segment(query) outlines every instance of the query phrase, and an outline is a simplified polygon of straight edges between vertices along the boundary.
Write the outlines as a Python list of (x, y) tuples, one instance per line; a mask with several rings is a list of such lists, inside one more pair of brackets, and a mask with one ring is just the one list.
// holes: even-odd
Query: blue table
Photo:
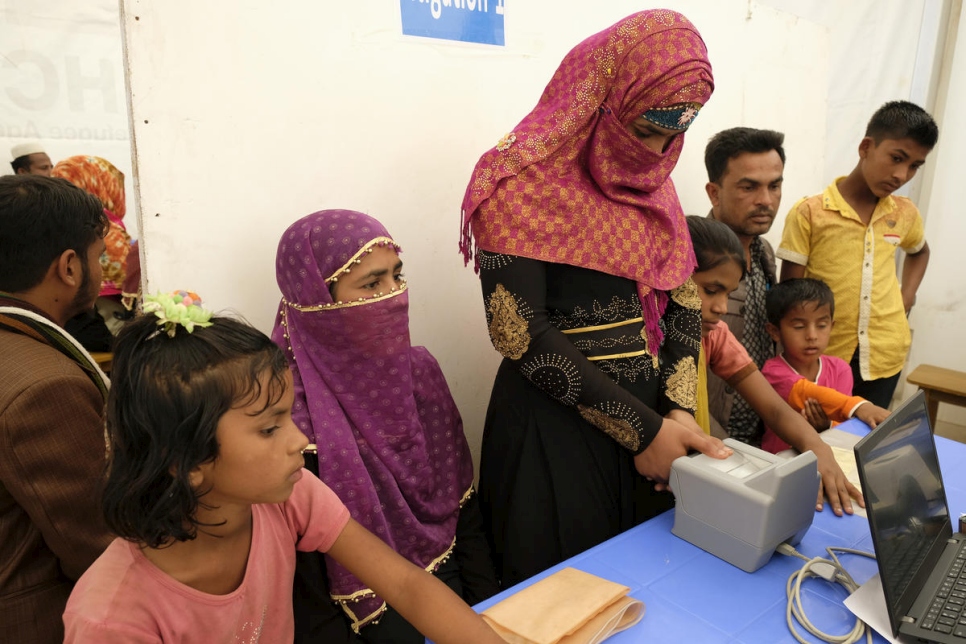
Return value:
[[(566, 561), (474, 607), (480, 611), (563, 567), (573, 567), (628, 586), (631, 595), (646, 603), (645, 618), (634, 627), (609, 639), (608, 644), (676, 642), (715, 642), (752, 644), (797, 642), (787, 630), (785, 586), (788, 576), (802, 566), (803, 560), (776, 554), (765, 566), (754, 573), (745, 572), (671, 534), (674, 516), (672, 510)], [(827, 508), (816, 515), (813, 523), (797, 549), (807, 557), (826, 556), (826, 546), (845, 546), (873, 552), (867, 520), (864, 516), (837, 517)], [(826, 633), (843, 634), (849, 631), (855, 617), (842, 603), (847, 593), (842, 587), (811, 578), (803, 586), (803, 604), (811, 622)], [(955, 519), (966, 510), (966, 445), (936, 437), (951, 516)], [(841, 554), (842, 563), (858, 583), (863, 583), (878, 572), (874, 561), (864, 557)], [(840, 429), (862, 434), (868, 429), (856, 420), (840, 425)], [(808, 640), (811, 635), (799, 629)], [(876, 634), (876, 642), (885, 642)]]

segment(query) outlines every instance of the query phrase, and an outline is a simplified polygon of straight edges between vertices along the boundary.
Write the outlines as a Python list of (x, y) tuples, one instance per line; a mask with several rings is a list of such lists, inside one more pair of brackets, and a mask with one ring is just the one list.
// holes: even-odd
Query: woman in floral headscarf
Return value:
[[(282, 295), (272, 339), (286, 352), (293, 373), (296, 395), (292, 417), (311, 442), (306, 461), (350, 509), (351, 516), (410, 561), (434, 573), (469, 603), (481, 601), (498, 590), (482, 527), (477, 498), (473, 490), (473, 467), (459, 414), (438, 363), (424, 347), (410, 346), (407, 285), (401, 275), (399, 248), (380, 223), (365, 214), (344, 210), (325, 210), (300, 219), (283, 234), (277, 253), (277, 279)], [(423, 642), (423, 637), (351, 573), (332, 559), (325, 560), (331, 598), (340, 604), (367, 642)], [(306, 612), (316, 622), (319, 605), (312, 606), (305, 595), (320, 584), (305, 577), (311, 555), (300, 558), (295, 600), (297, 636), (306, 635)], [(327, 634), (321, 641), (332, 641), (339, 636)]]
[(123, 220), (126, 211), (125, 200), (124, 174), (108, 161), (100, 157), (84, 155), (76, 155), (58, 162), (51, 171), (51, 176), (66, 179), (99, 199), (109, 220), (109, 229), (105, 237), (106, 248), (101, 257), (103, 276), (101, 288), (96, 306), (111, 332), (116, 334), (122, 325), (130, 306), (122, 306), (122, 289), (126, 276), (127, 261), (131, 248), (131, 237), (127, 232)]
[(497, 374), (486, 419), (480, 467), (480, 497), (486, 527), (504, 586), (515, 583), (670, 508), (672, 498), (663, 490), (672, 460), (693, 448), (719, 457), (729, 453), (719, 441), (704, 436), (694, 422), (698, 352), (701, 338), (700, 301), (690, 276), (695, 264), (684, 216), (670, 176), (682, 149), (684, 133), (713, 91), (712, 75), (703, 41), (688, 19), (670, 10), (638, 12), (580, 43), (566, 55), (533, 111), (477, 163), (464, 198), (461, 248), (467, 261), (474, 257), (480, 273), (491, 342), (505, 358)]

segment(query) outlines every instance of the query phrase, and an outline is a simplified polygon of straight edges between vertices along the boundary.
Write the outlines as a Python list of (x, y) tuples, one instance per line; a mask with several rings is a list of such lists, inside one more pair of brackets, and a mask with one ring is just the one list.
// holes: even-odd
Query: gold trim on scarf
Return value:
[(643, 316), (619, 322), (585, 327), (565, 330), (560, 331), (564, 334), (575, 334), (606, 330), (623, 326), (636, 323), (643, 322)]
[(122, 291), (121, 296), (121, 303), (127, 311), (135, 310), (136, 305), (138, 304), (141, 297), (141, 289), (139, 287), (137, 292), (131, 293)]
[(324, 280), (326, 284), (337, 281), (339, 276), (344, 273), (349, 273), (353, 265), (361, 263), (360, 257), (365, 254), (371, 253), (373, 246), (380, 244), (384, 245), (388, 243), (398, 251), (400, 247), (390, 237), (380, 236), (370, 241), (362, 247), (343, 265), (330, 276)]
[(408, 289), (408, 285), (404, 280), (399, 287), (395, 287), (388, 293), (381, 293), (369, 298), (360, 298), (357, 300), (349, 302), (342, 302), (340, 301), (328, 304), (314, 305), (303, 306), (289, 302), (283, 298), (282, 303), (286, 306), (290, 307), (300, 312), (317, 312), (321, 311), (354, 307), (388, 299), (399, 295)]
[(362, 628), (372, 623), (377, 623), (387, 608), (387, 604), (383, 602), (378, 609), (363, 619), (359, 619), (354, 612), (350, 609), (346, 603), (342, 602), (338, 602), (351, 621), (351, 628), (356, 634), (360, 634)]
[(587, 360), (592, 361), (626, 358), (639, 356), (648, 354), (648, 350), (644, 349), (639, 351), (599, 356), (587, 357)]
[[(361, 629), (371, 623), (376, 623), (378, 619), (386, 610), (387, 606), (385, 601), (374, 611), (361, 619), (349, 608), (348, 603), (355, 602), (367, 597), (376, 596), (375, 592), (368, 588), (364, 588), (349, 595), (340, 595), (330, 594), (331, 598), (340, 605), (352, 622), (351, 627), (355, 633), (359, 634)], [(427, 572), (432, 573), (452, 555), (455, 547), (456, 540), (455, 535), (452, 542), (444, 552), (433, 560), (424, 568)], [(472, 487), (463, 497), (467, 498), (472, 491)]]

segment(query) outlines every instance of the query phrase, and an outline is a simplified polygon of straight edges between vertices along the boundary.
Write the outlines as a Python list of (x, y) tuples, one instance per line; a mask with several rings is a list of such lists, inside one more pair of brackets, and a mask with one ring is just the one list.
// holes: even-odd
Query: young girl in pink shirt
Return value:
[(102, 504), (108, 525), (119, 536), (76, 583), (65, 612), (66, 642), (291, 642), (293, 638), (292, 588), (296, 551), (325, 551), (379, 593), (424, 634), (438, 642), (503, 642), (461, 599), (433, 576), (413, 565), (349, 517), (346, 507), (324, 483), (304, 469), (302, 452), (308, 441), (290, 418), (294, 395), (292, 378), (281, 350), (265, 335), (244, 323), (227, 317), (212, 317), (185, 294), (159, 297), (144, 306), (155, 313), (130, 322), (117, 338), (113, 368), (114, 384), (108, 401), (107, 422), (110, 457)]
[(688, 216), (688, 225), (697, 262), (697, 268), (692, 278), (696, 286), (702, 309), (702, 339), (699, 372), (697, 422), (705, 432), (709, 433), (707, 389), (704, 377), (707, 368), (723, 379), (741, 395), (777, 436), (801, 452), (812, 450), (817, 458), (821, 481), (816, 511), (822, 511), (826, 495), (835, 514), (852, 513), (852, 498), (864, 506), (861, 494), (846, 478), (828, 445), (823, 442), (813, 427), (784, 401), (767, 382), (744, 348), (721, 320), (727, 311), (728, 295), (738, 287), (746, 266), (743, 247), (734, 232), (723, 223), (704, 217)]

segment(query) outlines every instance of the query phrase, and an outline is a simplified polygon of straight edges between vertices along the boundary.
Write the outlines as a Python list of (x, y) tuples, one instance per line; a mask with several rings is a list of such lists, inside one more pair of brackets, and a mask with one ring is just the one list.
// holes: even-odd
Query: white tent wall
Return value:
[[(263, 3), (172, 0), (163, 3), (126, 0), (123, 11), (148, 290), (192, 287), (214, 308), (233, 307), (262, 329), (271, 328), (278, 298), (274, 277), (274, 251), (280, 233), (296, 218), (322, 208), (343, 207), (366, 211), (381, 219), (403, 247), (410, 288), (413, 342), (427, 345), (439, 359), (464, 417), (470, 445), (477, 452), (485, 407), (499, 357), (488, 342), (478, 281), (457, 252), (459, 205), (474, 162), (530, 110), (565, 52), (586, 36), (641, 8), (641, 2), (615, 1), (602, 4), (545, 1), (514, 4), (506, 18), (506, 47), (479, 46), (401, 36), (398, 2), (276, 4), (269, 10)], [(828, 29), (757, 3), (698, 0), (674, 5), (693, 20), (706, 39), (715, 70), (717, 92), (693, 126), (674, 177), (687, 213), (707, 212), (703, 145), (716, 130), (744, 123), (787, 131), (789, 144), (804, 158), (823, 158), (826, 102), (824, 91), (798, 92), (801, 87), (826, 87)], [(791, 194), (804, 194), (824, 184), (821, 164), (799, 164), (787, 174)]]
[[(477, 452), (488, 393), (499, 358), (487, 339), (478, 281), (456, 252), (459, 205), (473, 163), (532, 107), (562, 56), (579, 40), (634, 11), (659, 4), (612, 0), (607, 3), (537, 0), (508, 5), (505, 48), (402, 36), (399, 2), (375, 0), (363, 3), (282, 3), (170, 0), (164, 3), (123, 0), (122, 12), (149, 291), (191, 286), (203, 294), (214, 308), (233, 307), (265, 331), (270, 329), (279, 295), (274, 280), (274, 249), (281, 231), (298, 217), (321, 208), (344, 207), (366, 211), (381, 219), (402, 245), (411, 292), (413, 342), (427, 344), (440, 361), (465, 419), (470, 445)], [(702, 148), (714, 131), (740, 124), (784, 130), (789, 154), (783, 212), (800, 196), (817, 191), (855, 165), (855, 149), (870, 113), (886, 99), (910, 96), (923, 18), (923, 2), (889, 1), (888, 20), (875, 11), (882, 3), (855, 2), (835, 15), (824, 2), (796, 3), (796, 14), (747, 0), (688, 0), (673, 5), (692, 19), (706, 40), (715, 72), (716, 92), (690, 132), (674, 178), (686, 213), (707, 212)], [(769, 237), (777, 243), (783, 223), (779, 219)]]
[[(940, 137), (938, 146), (927, 162), (928, 172), (921, 201), (928, 203), (926, 210), (926, 235), (931, 251), (928, 271), (918, 293), (918, 301), (911, 314), (910, 321), (914, 331), (912, 348), (908, 362), (910, 366), (926, 363), (953, 369), (966, 370), (966, 345), (963, 341), (964, 319), (966, 312), (966, 271), (960, 243), (966, 236), (966, 217), (963, 212), (962, 173), (962, 156), (966, 146), (966, 114), (963, 110), (962, 97), (966, 96), (966, 47), (947, 46), (939, 111)], [(939, 419), (966, 426), (966, 410), (948, 405), (940, 405)], [(955, 32), (949, 37), (960, 43), (966, 43), (966, 22), (957, 14), (949, 21)]]
[[(816, 192), (855, 164), (855, 150), (870, 113), (885, 100), (906, 97), (929, 106), (939, 66), (933, 54), (942, 44), (950, 0), (760, 0), (682, 0), (670, 3), (517, 0), (507, 3), (505, 48), (401, 36), (399, 1), (264, 3), (251, 0), (166, 1), (120, 0), (136, 157), (130, 164), (122, 103), (118, 106), (121, 68), (117, 0), (21, 2), (0, 1), (0, 147), (21, 141), (29, 122), (56, 159), (80, 152), (107, 156), (131, 178), (131, 167), (137, 171), (147, 289), (195, 288), (216, 308), (233, 308), (264, 330), (270, 330), (278, 297), (273, 260), (278, 234), (296, 218), (323, 207), (347, 207), (366, 211), (383, 220), (404, 247), (414, 342), (428, 345), (441, 362), (465, 418), (471, 446), (476, 450), (497, 355), (488, 343), (478, 281), (456, 252), (459, 204), (473, 163), (532, 107), (563, 54), (579, 40), (634, 11), (663, 4), (689, 15), (706, 39), (715, 73), (716, 92), (691, 130), (674, 178), (686, 213), (705, 213), (703, 146), (713, 132), (739, 124), (785, 131), (788, 160), (782, 217), (797, 197)], [(917, 325), (913, 359), (961, 367), (961, 355), (942, 362), (932, 344), (945, 350), (953, 330), (929, 330), (933, 344), (923, 339), (928, 306), (948, 306), (957, 281), (940, 274), (943, 258), (935, 240), (959, 234), (954, 215), (933, 218), (932, 208), (924, 212), (935, 253), (912, 324)], [(113, 141), (60, 139), (69, 127), (94, 130), (104, 122), (112, 127)], [(135, 192), (129, 189), (128, 226), (135, 229)], [(780, 219), (767, 237), (777, 244), (783, 224)], [(929, 187), (921, 201), (943, 200)], [(930, 164), (942, 159), (942, 144)]]
[[(41, 140), (53, 162), (78, 154), (96, 155), (108, 159), (125, 174), (127, 195), (133, 195), (132, 164), (117, 0), (23, 2), (19, 0), (0, 0), (0, 161), (0, 174), (11, 174), (9, 151), (12, 146), (27, 140)], [(124, 218), (130, 234), (138, 238), (133, 199), (129, 198), (129, 216)]]
[[(827, 125), (824, 150), (823, 187), (835, 178), (851, 171), (856, 163), (858, 145), (864, 134), (865, 126), (873, 111), (888, 100), (905, 99), (929, 107), (938, 71), (933, 54), (937, 49), (937, 38), (945, 35), (943, 22), (948, 12), (948, 2), (936, 0), (879, 0), (871, 2), (834, 2), (791, 0), (761, 0), (770, 6), (827, 27), (829, 31), (827, 50), (831, 70), (826, 88), (812, 88), (827, 93)], [(815, 162), (788, 148), (788, 164)], [(785, 205), (789, 206), (799, 197), (807, 195), (785, 191)], [(812, 185), (806, 194), (814, 194), (818, 189)], [(806, 48), (811, 43), (799, 43)]]

